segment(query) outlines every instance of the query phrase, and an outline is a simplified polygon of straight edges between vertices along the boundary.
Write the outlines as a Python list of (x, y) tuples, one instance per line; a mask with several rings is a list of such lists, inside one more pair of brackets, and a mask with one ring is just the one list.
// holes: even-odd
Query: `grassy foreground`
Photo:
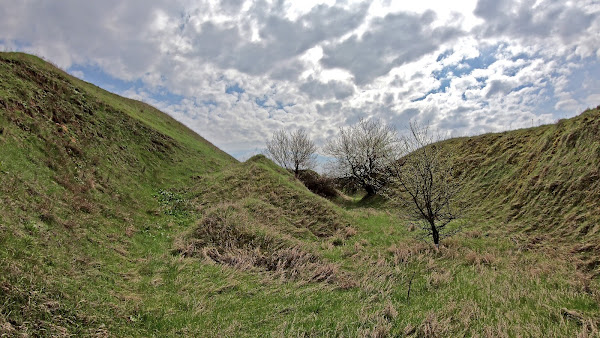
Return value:
[[(468, 145), (471, 140), (452, 140), (458, 149), (487, 155), (475, 165), (465, 154), (457, 153), (469, 182), (466, 195), (486, 201), (484, 206), (471, 205), (463, 220), (463, 232), (443, 242), (440, 252), (425, 243), (399, 210), (391, 209), (384, 203), (364, 203), (347, 199), (337, 204), (309, 193), (294, 177), (260, 155), (240, 164), (167, 116), (141, 103), (121, 98), (69, 76), (33, 56), (0, 53), (0, 335), (15, 336), (95, 335), (102, 336), (441, 336), (597, 336), (600, 317), (600, 285), (594, 251), (572, 251), (584, 245), (592, 245), (597, 237), (593, 196), (577, 201), (564, 195), (593, 194), (595, 190), (560, 183), (558, 192), (570, 187), (564, 194), (539, 191), (536, 199), (522, 193), (498, 192), (498, 186), (509, 183), (514, 172), (520, 173), (524, 192), (537, 172), (559, 179), (564, 169), (557, 164), (545, 170), (540, 158), (539, 166), (521, 173), (529, 152), (515, 150), (511, 161), (509, 150), (488, 150), (504, 136), (481, 136), (478, 149)], [(583, 128), (570, 151), (563, 148), (570, 142), (552, 126), (504, 134), (518, 147), (521, 135), (542, 133), (566, 162), (595, 150), (595, 142)], [(526, 209), (564, 205), (566, 216), (587, 217), (577, 223), (561, 222), (560, 213), (552, 214), (552, 222), (539, 222), (537, 213)], [(595, 123), (597, 110), (562, 124), (570, 131)], [(592, 157), (588, 162), (580, 162), (581, 173), (574, 181), (594, 170)], [(519, 198), (523, 201), (519, 213), (505, 214)], [(539, 156), (549, 149), (522, 148)], [(589, 223), (589, 232), (579, 231)]]

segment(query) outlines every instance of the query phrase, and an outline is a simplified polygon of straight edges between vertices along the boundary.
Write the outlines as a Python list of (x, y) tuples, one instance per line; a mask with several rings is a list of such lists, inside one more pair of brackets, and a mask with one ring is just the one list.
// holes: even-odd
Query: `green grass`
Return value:
[(452, 139), (444, 143), (454, 154), (456, 164), (465, 182), (461, 198), (467, 207), (467, 214), (480, 221), (490, 222), (501, 228), (511, 228), (512, 233), (527, 233), (533, 237), (537, 237), (578, 255), (580, 267), (595, 276), (600, 275), (600, 216), (598, 205), (600, 197), (600, 107), (589, 109), (577, 117), (550, 125), (495, 134), (489, 134), (467, 138)]
[[(173, 222), (159, 212), (161, 201), (155, 196), (162, 190), (188, 185), (192, 178), (235, 164), (235, 160), (166, 115), (153, 108), (138, 102), (121, 98), (69, 76), (35, 57), (16, 53), (3, 53), (0, 57), (0, 241), (0, 276), (2, 313), (0, 321), (6, 328), (15, 327), (24, 332), (59, 333), (67, 326), (69, 332), (80, 333), (113, 325), (126, 326), (131, 304), (120, 299), (115, 295), (131, 293), (132, 285), (118, 276), (134, 269), (140, 256), (162, 250), (157, 245), (172, 236), (166, 228)], [(143, 234), (144, 247), (135, 241), (137, 234)]]
[[(310, 193), (297, 179), (260, 155), (241, 164), (166, 115), (143, 103), (124, 99), (69, 76), (31, 55), (4, 53), (0, 57), (0, 335), (215, 336), (569, 336), (598, 334), (600, 290), (593, 243), (597, 238), (593, 199), (597, 183), (591, 181), (584, 190), (580, 185), (593, 172), (595, 141), (587, 129), (597, 125), (597, 109), (556, 126), (448, 141), (460, 150), (456, 156), (469, 183), (464, 193), (475, 200), (462, 220), (463, 232), (443, 242), (438, 253), (408, 223), (401, 210), (392, 209), (381, 199), (338, 198), (334, 203)], [(561, 179), (561, 194), (551, 195), (535, 188)], [(512, 203), (522, 203), (521, 212), (510, 215)], [(560, 166), (561, 161), (578, 164), (575, 170)], [(540, 224), (539, 215), (552, 216)], [(548, 157), (552, 149), (561, 156)], [(516, 189), (501, 190), (505, 184)]]

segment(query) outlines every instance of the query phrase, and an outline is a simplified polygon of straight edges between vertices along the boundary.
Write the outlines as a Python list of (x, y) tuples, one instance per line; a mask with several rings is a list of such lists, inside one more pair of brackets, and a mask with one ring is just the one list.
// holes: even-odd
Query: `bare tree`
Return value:
[(323, 151), (335, 159), (334, 168), (336, 175), (350, 178), (363, 188), (369, 196), (374, 195), (385, 185), (388, 177), (386, 174), (387, 168), (399, 158), (398, 147), (399, 140), (395, 129), (376, 119), (365, 120), (361, 119), (356, 125), (345, 128), (340, 128), (340, 133), (338, 137), (328, 142)]
[(386, 194), (401, 202), (411, 211), (413, 217), (424, 222), (423, 228), (432, 239), (438, 249), (442, 237), (446, 236), (445, 228), (451, 221), (457, 218), (457, 212), (454, 208), (454, 199), (461, 186), (459, 179), (455, 176), (449, 152), (437, 143), (443, 139), (430, 132), (429, 127), (411, 123), (409, 135), (403, 138), (402, 146), (407, 154), (402, 160), (395, 163), (390, 170), (392, 186), (396, 188), (398, 193), (388, 193), (395, 188), (389, 189)]
[(298, 176), (300, 170), (305, 169), (309, 169), (314, 166), (316, 147), (314, 143), (309, 137), (303, 128), (289, 134), (283, 129), (273, 133), (272, 138), (266, 143), (268, 156), (281, 166), (289, 170), (294, 172), (295, 176)]

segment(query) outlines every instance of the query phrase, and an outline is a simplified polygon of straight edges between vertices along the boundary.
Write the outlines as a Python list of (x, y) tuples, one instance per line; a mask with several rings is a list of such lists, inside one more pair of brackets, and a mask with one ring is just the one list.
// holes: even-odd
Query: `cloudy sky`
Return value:
[(402, 129), (411, 120), (427, 122), (440, 130), (456, 136), (518, 128), (554, 122), (600, 104), (600, 2), (596, 0), (561, 0), (397, 1), (391, 0), (357, 1), (132, 0), (81, 1), (77, 0), (0, 0), (0, 50), (31, 52), (43, 57), (76, 76), (119, 94), (147, 102), (170, 114), (224, 150), (241, 159), (260, 151), (273, 131), (282, 128), (306, 128), (319, 145), (338, 132), (339, 127), (355, 123), (361, 117), (377, 117)]

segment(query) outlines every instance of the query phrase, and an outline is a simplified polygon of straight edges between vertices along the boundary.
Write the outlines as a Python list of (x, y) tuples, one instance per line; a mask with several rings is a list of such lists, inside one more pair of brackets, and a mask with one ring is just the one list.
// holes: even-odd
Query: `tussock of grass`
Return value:
[(320, 258), (308, 250), (303, 242), (278, 230), (277, 224), (272, 223), (277, 219), (267, 217), (257, 209), (257, 204), (253, 201), (243, 200), (237, 203), (223, 203), (207, 210), (202, 218), (191, 232), (179, 237), (174, 244), (176, 253), (189, 257), (201, 257), (242, 270), (250, 270), (255, 269), (271, 272), (273, 276), (283, 279), (304, 280), (310, 282), (335, 282), (338, 269), (334, 264), (326, 263)]

